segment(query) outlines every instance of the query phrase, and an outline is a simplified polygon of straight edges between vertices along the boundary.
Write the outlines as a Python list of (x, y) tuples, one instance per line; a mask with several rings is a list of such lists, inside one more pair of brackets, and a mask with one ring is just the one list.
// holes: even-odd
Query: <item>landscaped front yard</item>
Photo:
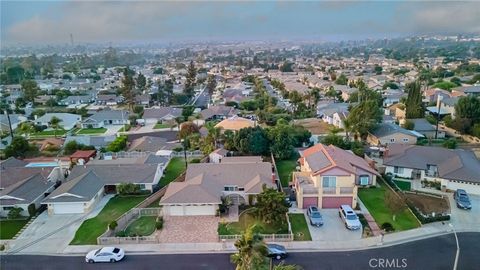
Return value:
[(294, 240), (297, 241), (312, 241), (311, 237), (307, 222), (303, 213), (298, 213), (296, 214), (288, 214), (291, 225), (292, 232), (294, 235)]
[(141, 216), (130, 224), (125, 230), (125, 235), (128, 236), (148, 236), (155, 232), (156, 228), (156, 222), (157, 216)]
[(80, 245), (97, 244), (97, 238), (106, 231), (108, 224), (118, 218), (123, 214), (144, 200), (148, 196), (116, 196), (109, 201), (99, 214), (95, 217), (84, 221), (80, 227), (77, 231), (74, 238), (70, 244), (75, 245)]
[(2, 220), (4, 219), (0, 220), (0, 239), (11, 239), (25, 226), (28, 221), (28, 219), (22, 220)]
[(282, 185), (282, 186), (287, 187), (289, 183), (292, 179), (292, 172), (294, 172), (296, 168), (297, 164), (297, 159), (291, 159), (287, 160), (276, 160), (276, 165), (278, 172)]
[(400, 231), (407, 230), (419, 227), (420, 225), (416, 218), (409, 210), (407, 206), (405, 206), (405, 210), (399, 214), (396, 215), (395, 221), (393, 221), (393, 215), (392, 211), (388, 208), (385, 202), (385, 199), (387, 192), (392, 192), (386, 185), (386, 184), (380, 181), (380, 187), (374, 188), (365, 188), (359, 189), (358, 194), (359, 198), (368, 209), (368, 210), (375, 220), (380, 228), (382, 224), (387, 222), (393, 225), (393, 226), (396, 231)]
[(30, 135), (34, 136), (61, 136), (65, 135), (67, 131), (63, 129), (62, 129), (55, 130), (44, 130)]
[(395, 179), (394, 177), (393, 181), (398, 187), (400, 189), (404, 191), (410, 191), (411, 189), (411, 181), (404, 181), (400, 179)]
[(102, 134), (106, 132), (108, 130), (105, 128), (83, 128), (78, 131), (77, 134), (81, 135), (82, 134)]
[(158, 129), (169, 128), (172, 126), (168, 124), (158, 123), (154, 125), (153, 129)]
[(159, 183), (161, 188), (167, 185), (174, 180), (182, 173), (186, 170), (185, 159), (176, 157), (172, 158), (167, 166), (164, 174)]
[(259, 220), (251, 214), (244, 212), (239, 216), (239, 222), (223, 223), (219, 223), (218, 230), (218, 235), (237, 235), (241, 234), (246, 231), (246, 229), (253, 225), (257, 225), (258, 233), (265, 234), (288, 234), (288, 226), (286, 222), (281, 226), (275, 226), (271, 224), (266, 224)]

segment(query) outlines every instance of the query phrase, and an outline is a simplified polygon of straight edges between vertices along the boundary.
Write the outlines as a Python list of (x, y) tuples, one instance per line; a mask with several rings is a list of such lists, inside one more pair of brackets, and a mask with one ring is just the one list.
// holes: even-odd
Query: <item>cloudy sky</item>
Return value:
[(71, 32), (76, 42), (146, 42), (187, 40), (236, 39), (309, 39), (328, 40), (378, 38), (416, 34), (480, 32), (480, 2), (415, 2), (411, 1), (359, 2), (297, 2), (284, 1), (280, 2), (235, 2), (231, 1), (201, 2), (117, 1), (9, 1), (1, 0), (1, 41), (5, 44), (48, 44), (69, 42), (69, 36)]

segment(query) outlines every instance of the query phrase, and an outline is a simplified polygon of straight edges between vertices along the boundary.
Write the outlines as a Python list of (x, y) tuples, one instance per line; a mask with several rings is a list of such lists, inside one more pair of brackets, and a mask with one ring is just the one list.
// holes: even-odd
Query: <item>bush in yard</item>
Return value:
[(131, 183), (123, 183), (117, 186), (117, 192), (121, 195), (126, 195), (139, 194), (140, 192), (140, 188), (138, 185)]
[(127, 146), (127, 137), (125, 136), (119, 136), (107, 146), (106, 150), (110, 152), (118, 152), (124, 150)]
[(0, 251), (4, 251), (5, 249), (5, 245), (4, 244), (0, 244)]
[(21, 217), (21, 213), (23, 210), (24, 209), (17, 207), (12, 208), (10, 211), (9, 211), (7, 216), (9, 220), (10, 219), (19, 219)]
[(172, 149), (174, 152), (179, 152), (183, 151), (183, 147), (176, 147)]
[(192, 163), (200, 163), (200, 159), (196, 158), (194, 159), (193, 159), (189, 162)]
[(161, 230), (163, 227), (164, 219), (163, 221), (163, 216), (159, 216), (156, 220), (156, 228), (157, 230)]
[(282, 224), (285, 220), (285, 214), (288, 212), (289, 204), (285, 199), (286, 197), (285, 193), (277, 191), (275, 188), (267, 188), (265, 184), (263, 186), (263, 191), (257, 195), (257, 202), (255, 205), (255, 215), (267, 224)]
[(33, 203), (29, 205), (28, 208), (28, 212), (31, 217), (33, 217), (36, 213), (36, 208), (35, 203), (34, 205)]
[(116, 233), (115, 236), (118, 237), (126, 237), (126, 235), (125, 231), (120, 231)]
[(381, 225), (381, 229), (385, 230), (387, 232), (391, 232), (395, 230), (392, 224), (388, 222), (386, 222)]
[(110, 222), (108, 227), (109, 227), (110, 230), (115, 230), (115, 229), (118, 225), (118, 223), (114, 220), (115, 221)]

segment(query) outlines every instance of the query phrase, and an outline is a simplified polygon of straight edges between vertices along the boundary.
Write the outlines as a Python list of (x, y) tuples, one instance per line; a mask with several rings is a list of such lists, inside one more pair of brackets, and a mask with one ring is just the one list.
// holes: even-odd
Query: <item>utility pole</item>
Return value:
[(436, 124), (435, 135), (435, 139), (437, 139), (438, 133), (439, 122), (440, 118), (441, 103), (440, 100), (441, 102), (440, 94), (437, 98), (437, 111)]
[(7, 108), (4, 112), (6, 115), (8, 120), (10, 135), (13, 141), (13, 133), (10, 117), (8, 111), (8, 110)]

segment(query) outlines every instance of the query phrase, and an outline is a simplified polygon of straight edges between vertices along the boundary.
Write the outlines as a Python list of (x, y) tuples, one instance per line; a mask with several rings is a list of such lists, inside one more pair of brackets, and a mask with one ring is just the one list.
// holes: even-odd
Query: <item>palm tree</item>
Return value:
[(33, 123), (29, 122), (23, 122), (25, 123), (21, 123), (18, 129), (19, 130), (21, 134), (29, 135), (30, 133), (34, 133), (35, 131), (35, 127), (34, 129)]
[(62, 122), (62, 120), (54, 116), (53, 116), (50, 121), (50, 125), (54, 130), (54, 136), (56, 139), (56, 135), (57, 129), (59, 129), (61, 127), (60, 122)]
[(266, 256), (268, 253), (267, 247), (262, 238), (258, 233), (254, 233), (254, 226), (250, 226), (245, 232), (234, 244), (237, 249), (237, 253), (231, 255), (231, 259), (232, 263), (236, 264), (236, 270), (251, 270), (260, 268), (266, 264)]

